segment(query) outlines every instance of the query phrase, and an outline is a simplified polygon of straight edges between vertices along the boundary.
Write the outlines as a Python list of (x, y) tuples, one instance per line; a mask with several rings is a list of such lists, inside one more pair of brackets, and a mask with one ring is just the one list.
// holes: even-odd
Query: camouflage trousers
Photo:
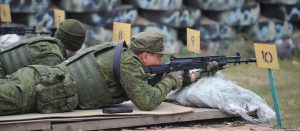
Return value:
[(58, 67), (51, 67), (40, 65), (31, 66), (19, 69), (18, 71), (10, 75), (7, 75), (5, 79), (0, 79), (0, 115), (4, 115), (24, 113), (34, 112), (45, 113), (51, 113), (71, 111), (77, 106), (78, 102), (77, 88), (74, 81), (71, 77)]

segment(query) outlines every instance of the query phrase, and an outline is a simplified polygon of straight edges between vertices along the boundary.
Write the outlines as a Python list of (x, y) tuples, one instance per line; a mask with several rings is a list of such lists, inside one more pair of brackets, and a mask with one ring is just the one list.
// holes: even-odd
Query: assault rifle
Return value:
[(11, 34), (23, 35), (28, 34), (34, 34), (49, 35), (53, 36), (56, 30), (57, 29), (51, 29), (50, 28), (51, 32), (36, 32), (36, 28), (35, 26), (33, 27), (0, 27), (0, 35)]
[(256, 58), (241, 59), (240, 53), (238, 52), (237, 51), (236, 56), (216, 56), (196, 57), (188, 57), (180, 58), (172, 57), (170, 58), (170, 62), (169, 64), (165, 64), (152, 66), (148, 66), (143, 68), (145, 72), (146, 73), (157, 74), (154, 78), (149, 80), (148, 83), (153, 86), (162, 79), (164, 74), (175, 71), (184, 71), (185, 75), (189, 73), (189, 70), (196, 69), (202, 69), (204, 72), (210, 62), (216, 61), (219, 65), (221, 67), (226, 65), (230, 63), (237, 64), (244, 63), (248, 64), (249, 63), (256, 62)]

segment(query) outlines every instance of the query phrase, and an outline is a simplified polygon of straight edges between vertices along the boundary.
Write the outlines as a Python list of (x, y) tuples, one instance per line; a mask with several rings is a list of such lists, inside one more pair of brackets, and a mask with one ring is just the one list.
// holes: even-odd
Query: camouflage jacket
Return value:
[(2, 49), (1, 48), (0, 55), (0, 77), (4, 77), (6, 75), (10, 74), (18, 69), (23, 67), (27, 65), (39, 64), (40, 65), (47, 65), (51, 66), (56, 65), (60, 63), (64, 60), (66, 56), (66, 52), (63, 45), (61, 41), (55, 38), (49, 37), (34, 37), (36, 38), (32, 38), (24, 40), (19, 41), (9, 46)]
[(96, 59), (102, 73), (107, 84), (111, 94), (115, 94), (115, 96), (125, 93), (130, 100), (141, 110), (153, 110), (157, 106), (163, 101), (165, 100), (166, 96), (171, 90), (172, 86), (175, 82), (169, 78), (165, 78), (154, 86), (149, 85), (148, 82), (149, 75), (146, 74), (143, 69), (143, 65), (137, 56), (127, 48), (123, 48), (123, 51), (121, 56), (120, 67), (120, 81), (121, 87), (114, 78), (113, 73), (113, 58), (115, 49), (111, 49), (96, 56)]

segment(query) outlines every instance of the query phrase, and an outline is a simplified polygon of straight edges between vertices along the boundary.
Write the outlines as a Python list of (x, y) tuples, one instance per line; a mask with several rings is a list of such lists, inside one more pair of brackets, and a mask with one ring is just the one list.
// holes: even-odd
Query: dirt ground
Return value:
[(190, 127), (182, 127), (168, 128), (158, 129), (156, 130), (171, 131), (221, 131), (219, 130), (226, 131), (230, 131), (234, 130), (243, 131), (266, 131), (281, 130), (285, 130), (283, 129), (278, 129), (267, 126), (269, 125), (265, 125), (249, 124), (235, 125), (236, 123), (234, 122), (232, 123), (220, 124), (216, 124), (204, 126), (200, 125), (202, 124), (192, 126)]
[(167, 131), (230, 131), (234, 130), (241, 131), (283, 131), (289, 130), (290, 131), (296, 131), (300, 130), (300, 129), (291, 129), (272, 127), (272, 125), (266, 124), (253, 124), (245, 121), (240, 118), (233, 118), (229, 119), (218, 119), (210, 120), (196, 121), (180, 123), (175, 123), (159, 125), (146, 126), (142, 127), (137, 127), (126, 129), (121, 129), (122, 131), (137, 130), (155, 130), (160, 131), (158, 130)]

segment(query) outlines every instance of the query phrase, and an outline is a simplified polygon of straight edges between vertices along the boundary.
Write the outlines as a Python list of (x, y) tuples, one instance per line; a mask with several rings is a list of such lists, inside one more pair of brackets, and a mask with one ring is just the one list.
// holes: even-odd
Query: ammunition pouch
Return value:
[(72, 77), (70, 75), (66, 75), (62, 70), (56, 67), (52, 67), (52, 68), (46, 66), (38, 65), (34, 65), (30, 67), (32, 67), (36, 69), (40, 74), (40, 80), (37, 84), (36, 87), (37, 107), (37, 111), (40, 113), (54, 113), (71, 111), (77, 107), (78, 103), (78, 96), (77, 92), (76, 84)]

